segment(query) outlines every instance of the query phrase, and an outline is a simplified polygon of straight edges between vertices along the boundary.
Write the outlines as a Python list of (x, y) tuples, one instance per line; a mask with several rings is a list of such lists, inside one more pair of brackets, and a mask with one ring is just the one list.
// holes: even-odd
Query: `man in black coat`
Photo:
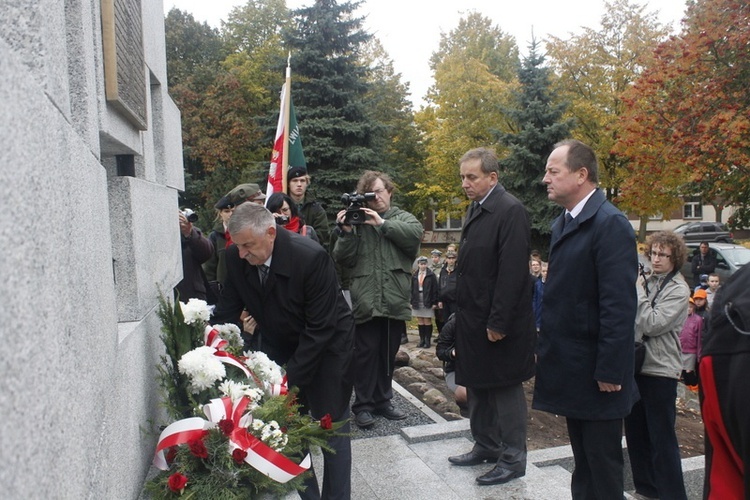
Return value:
[(534, 367), (533, 354), (536, 335), (532, 310), (532, 281), (528, 269), (530, 226), (527, 211), (519, 201), (498, 184), (499, 166), (494, 152), (483, 147), (468, 152), (459, 160), (462, 186), (472, 204), (464, 224), (457, 267), (456, 358), (456, 383), (467, 387), (471, 429), (475, 444), (472, 450), (462, 455), (448, 457), (451, 464), (463, 466), (474, 465), (487, 461), (496, 463), (494, 468), (476, 479), (480, 485), (500, 484), (525, 475), (526, 454), (527, 407), (522, 382), (533, 377)]
[[(212, 321), (238, 323), (242, 310), (246, 309), (262, 333), (261, 350), (277, 363), (286, 366), (288, 384), (299, 387), (299, 400), (316, 420), (329, 413), (334, 421), (348, 420), (352, 387), (349, 370), (353, 347), (354, 324), (350, 309), (343, 297), (331, 258), (318, 243), (277, 226), (271, 213), (260, 205), (245, 203), (236, 208), (227, 226), (234, 244), (226, 252), (227, 280)], [(329, 441), (336, 454), (324, 452), (325, 468), (322, 497), (329, 499), (349, 499), (351, 494), (351, 449), (349, 436), (338, 436)], [(304, 492), (299, 494), (303, 498), (322, 498), (313, 473)], [(348, 422), (339, 432), (349, 433)]]
[(691, 262), (691, 268), (693, 275), (693, 281), (692, 286), (696, 287), (701, 284), (700, 275), (708, 275), (714, 272), (716, 265), (716, 259), (714, 255), (710, 250), (708, 242), (703, 241), (699, 245), (699, 249), (693, 256)]
[(634, 382), (634, 325), (636, 310), (637, 251), (634, 231), (625, 216), (606, 200), (604, 193), (598, 189), (598, 167), (594, 151), (582, 142), (570, 140), (557, 144), (548, 158), (543, 182), (547, 185), (548, 198), (567, 209), (553, 224), (547, 281), (544, 289), (541, 324), (537, 352), (537, 364), (533, 408), (566, 417), (575, 464), (571, 486), (573, 498), (607, 500), (623, 498), (623, 458), (621, 442), (623, 422), (637, 398), (637, 389)]

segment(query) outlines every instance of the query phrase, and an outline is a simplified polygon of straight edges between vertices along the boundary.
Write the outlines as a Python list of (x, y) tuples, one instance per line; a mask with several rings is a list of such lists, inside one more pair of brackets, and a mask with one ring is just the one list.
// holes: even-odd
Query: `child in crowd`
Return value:
[(534, 312), (536, 328), (537, 332), (539, 332), (541, 324), (542, 305), (544, 285), (546, 281), (548, 266), (547, 262), (541, 262), (539, 277), (535, 280), (534, 285), (532, 299), (533, 312)]
[(689, 298), (688, 309), (688, 315), (679, 336), (682, 349), (682, 381), (688, 386), (698, 386), (698, 381), (697, 368), (700, 357), (701, 345), (701, 336), (703, 325), (703, 318), (695, 312), (696, 307), (694, 298)]
[(695, 305), (695, 313), (702, 318), (703, 328), (701, 332), (701, 342), (704, 344), (709, 334), (708, 329), (708, 320), (707, 291), (703, 289), (700, 289), (695, 291), (692, 298), (693, 298)]
[(699, 282), (700, 283), (695, 286), (694, 291), (701, 290), (705, 290), (709, 288), (708, 281), (708, 275), (706, 274), (701, 274), (699, 278)]
[(720, 284), (720, 278), (718, 274), (714, 273), (708, 275), (708, 281), (707, 279), (708, 287), (706, 290), (707, 296), (707, 306), (709, 310), (712, 305), (715, 295), (719, 288)]

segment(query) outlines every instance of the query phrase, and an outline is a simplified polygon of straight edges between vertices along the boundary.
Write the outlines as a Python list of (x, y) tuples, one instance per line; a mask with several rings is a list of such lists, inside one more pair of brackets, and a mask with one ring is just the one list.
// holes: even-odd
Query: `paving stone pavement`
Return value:
[[(357, 500), (466, 500), (470, 499), (547, 500), (559, 500), (570, 499), (570, 483), (572, 467), (572, 452), (569, 446), (565, 446), (529, 452), (526, 475), (503, 485), (479, 486), (475, 481), (476, 477), (491, 469), (491, 463), (470, 467), (458, 467), (450, 465), (446, 457), (469, 451), (472, 445), (468, 420), (446, 421), (394, 382), (394, 389), (413, 403), (416, 411), (422, 411), (436, 423), (402, 428), (400, 434), (357, 439), (353, 439), (352, 499)], [(701, 499), (704, 456), (682, 460), (689, 500)], [(323, 471), (321, 457), (318, 453), (313, 460), (317, 471)], [(626, 489), (633, 488), (627, 473)], [(626, 492), (623, 498), (630, 500), (635, 498)], [(289, 495), (290, 500), (298, 495)]]

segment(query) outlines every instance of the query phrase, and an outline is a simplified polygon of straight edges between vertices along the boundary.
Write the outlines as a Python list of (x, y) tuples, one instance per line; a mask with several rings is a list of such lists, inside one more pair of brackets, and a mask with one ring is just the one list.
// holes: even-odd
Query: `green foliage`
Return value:
[(555, 96), (551, 89), (551, 70), (544, 66), (545, 57), (537, 52), (537, 43), (532, 39), (529, 55), (523, 59), (523, 63), (519, 73), (520, 90), (516, 95), (515, 106), (506, 110), (506, 115), (513, 121), (515, 133), (498, 133), (499, 143), (509, 149), (507, 155), (500, 160), (501, 172), (500, 181), (508, 191), (516, 196), (522, 201), (529, 213), (531, 221), (531, 236), (533, 249), (547, 250), (551, 223), (560, 209), (547, 199), (546, 187), (541, 181), (544, 173), (545, 163), (556, 142), (568, 137), (573, 126), (573, 120), (563, 118), (566, 104), (556, 102)]
[(189, 380), (179, 372), (177, 364), (182, 355), (202, 344), (203, 336), (203, 331), (197, 327), (185, 324), (180, 305), (173, 305), (164, 295), (160, 295), (157, 314), (162, 324), (160, 337), (165, 347), (166, 354), (160, 357), (161, 363), (157, 368), (159, 375), (159, 384), (164, 397), (163, 403), (170, 417), (177, 419), (191, 417), (196, 404), (188, 388)]
[(575, 118), (577, 125), (574, 136), (590, 145), (596, 151), (600, 166), (600, 184), (610, 199), (616, 197), (627, 173), (625, 158), (610, 153), (619, 137), (618, 117), (623, 113), (624, 107), (621, 95), (643, 71), (653, 58), (653, 50), (670, 32), (657, 21), (656, 13), (647, 13), (645, 7), (627, 0), (606, 1), (599, 29), (584, 28), (580, 35), (571, 35), (567, 40), (551, 36), (546, 46), (551, 64), (559, 76), (556, 85), (556, 92), (565, 100), (571, 102), (566, 115)]
[[(219, 344), (220, 353), (203, 349), (194, 353), (205, 353), (215, 362), (214, 356), (222, 353), (221, 360), (232, 354), (235, 362), (244, 364), (251, 376), (232, 364), (225, 363), (226, 376), (198, 394), (190, 392), (190, 379), (178, 371), (178, 361), (188, 352), (203, 345), (205, 321), (196, 318), (207, 318), (210, 313), (208, 305), (201, 301), (188, 313), (192, 325), (187, 325), (180, 305), (173, 307), (166, 298), (161, 297), (158, 315), (162, 322), (162, 339), (166, 352), (159, 365), (160, 385), (165, 392), (164, 403), (172, 417), (177, 420), (202, 415), (203, 405), (214, 399), (230, 395), (221, 393), (221, 386), (242, 384), (233, 391), (242, 391), (232, 395), (232, 403), (246, 402), (247, 406), (241, 415), (231, 414), (219, 421), (203, 422), (205, 431), (200, 436), (200, 425), (197, 435), (187, 442), (178, 434), (170, 434), (179, 444), (165, 450), (168, 469), (161, 471), (146, 483), (146, 489), (156, 500), (181, 495), (187, 498), (236, 498), (281, 497), (296, 489), (301, 489), (310, 472), (305, 472), (285, 483), (279, 483), (244, 461), (245, 456), (234, 456), (254, 446), (253, 442), (259, 440), (299, 465), (313, 446), (332, 452), (327, 440), (336, 435), (346, 421), (330, 422), (330, 414), (318, 421), (303, 413), (297, 400), (298, 388), (291, 387), (285, 395), (272, 396), (268, 387), (267, 373), (276, 372), (279, 378), (282, 372), (262, 354), (249, 354), (251, 361), (243, 356), (239, 331), (233, 324), (227, 334), (221, 334), (228, 345)], [(188, 478), (183, 492), (176, 493), (169, 488), (170, 477), (178, 473)], [(230, 325), (214, 326), (220, 333)], [(230, 441), (240, 447), (233, 452), (230, 448)]]
[(457, 160), (470, 149), (495, 143), (495, 129), (510, 130), (510, 125), (503, 110), (511, 104), (513, 95), (517, 88), (514, 71), (518, 66), (518, 50), (512, 38), (479, 14), (472, 14), (466, 19), (462, 19), (456, 29), (442, 37), (440, 50), (434, 54), (431, 60), (434, 72), (435, 82), (428, 95), (429, 106), (417, 113), (417, 125), (422, 132), (426, 154), (424, 177), (420, 178), (410, 195), (416, 200), (416, 207), (422, 210), (434, 209), (439, 220), (443, 220), (449, 215), (460, 218), (465, 211), (468, 202), (460, 186)]
[(372, 39), (364, 48), (363, 61), (370, 69), (368, 76), (370, 87), (366, 98), (374, 121), (381, 124), (374, 139), (374, 149), (379, 150), (383, 160), (378, 169), (388, 172), (398, 187), (393, 203), (411, 212), (414, 209), (411, 198), (403, 195), (413, 190), (415, 181), (424, 175), (424, 150), (418, 131), (414, 125), (414, 118), (411, 104), (407, 98), (409, 91), (408, 84), (401, 83), (401, 75), (394, 72), (393, 62), (387, 55), (378, 39)]
[(334, 0), (318, 0), (311, 6), (294, 11), (295, 28), (285, 32), (286, 45), (292, 52), (293, 83), (292, 91), (298, 120), (302, 135), (308, 170), (313, 178), (312, 190), (317, 198), (328, 206), (329, 216), (340, 210), (340, 197), (343, 192), (351, 192), (362, 172), (367, 169), (378, 169), (382, 167), (383, 153), (375, 149), (383, 124), (376, 120), (368, 100), (370, 96), (369, 69), (362, 61), (362, 52), (371, 35), (362, 30), (362, 19), (353, 17), (352, 13), (359, 4), (348, 2), (339, 4)]

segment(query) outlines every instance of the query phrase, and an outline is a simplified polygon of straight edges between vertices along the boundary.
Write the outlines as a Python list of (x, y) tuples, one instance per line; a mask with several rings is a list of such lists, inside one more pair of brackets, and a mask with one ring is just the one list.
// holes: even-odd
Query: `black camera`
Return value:
[(276, 223), (280, 225), (285, 225), (289, 223), (290, 221), (290, 217), (286, 215), (274, 214), (275, 220)]
[(197, 214), (192, 210), (188, 208), (185, 208), (182, 212), (182, 213), (189, 222), (194, 223), (198, 221), (198, 214)]
[(345, 225), (363, 225), (366, 219), (366, 214), (362, 209), (365, 203), (376, 199), (376, 195), (372, 192), (361, 194), (354, 192), (352, 193), (346, 193), (341, 196), (341, 201), (347, 207), (343, 223)]

